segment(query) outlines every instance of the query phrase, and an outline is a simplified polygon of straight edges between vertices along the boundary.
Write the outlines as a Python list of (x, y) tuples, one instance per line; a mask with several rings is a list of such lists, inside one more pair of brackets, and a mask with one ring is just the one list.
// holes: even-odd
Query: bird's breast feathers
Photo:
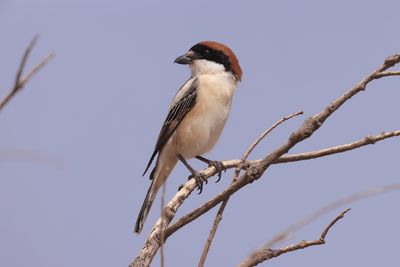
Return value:
[(197, 75), (198, 88), (197, 86), (197, 100), (195, 105), (191, 111), (183, 119), (174, 136), (176, 146), (178, 153), (182, 154), (185, 158), (191, 158), (205, 153), (211, 149), (219, 139), (227, 119), (230, 111), (233, 94), (236, 87), (236, 81), (230, 74), (225, 72), (219, 75), (211, 74)]

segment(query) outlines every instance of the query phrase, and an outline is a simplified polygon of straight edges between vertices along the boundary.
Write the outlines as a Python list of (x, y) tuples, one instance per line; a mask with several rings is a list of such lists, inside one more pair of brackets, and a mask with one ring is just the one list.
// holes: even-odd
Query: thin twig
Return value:
[(12, 88), (2, 101), (0, 101), (0, 112), (4, 107), (26, 84), (38, 71), (42, 68), (54, 57), (53, 53), (48, 54), (42, 61), (33, 68), (23, 77), (22, 74), (28, 59), (39, 37), (37, 34), (32, 40), (26, 49), (23, 56), (16, 74), (15, 82)]
[(203, 267), (206, 259), (212, 242), (218, 228), (219, 224), (222, 219), (222, 215), (227, 204), (227, 201), (224, 201), (221, 205), (214, 220), (213, 225), (210, 231), (209, 235), (205, 244), (203, 248), (202, 254), (199, 262), (198, 267)]
[(297, 222), (276, 235), (272, 239), (266, 243), (264, 247), (271, 247), (278, 243), (283, 241), (286, 239), (298, 230), (308, 224), (327, 213), (331, 211), (359, 200), (380, 194), (396, 190), (400, 190), (400, 182), (392, 184), (370, 188), (366, 190), (358, 192), (332, 202), (303, 218)]
[(29, 71), (20, 81), (20, 88), (18, 89), (22, 89), (29, 80), (42, 68), (53, 58), (55, 57), (55, 54), (53, 53), (49, 53), (43, 60)]
[[(272, 126), (267, 130), (259, 136), (259, 138), (252, 143), (247, 150), (241, 159), (242, 163), (243, 163), (246, 161), (248, 157), (257, 145), (273, 130), (278, 126), (287, 120), (293, 117), (304, 114), (303, 113), (303, 111), (300, 111), (284, 117), (278, 121)], [(236, 167), (235, 174), (233, 181), (234, 182), (236, 181), (240, 173), (241, 168)]]
[[(162, 227), (161, 231), (160, 240), (160, 262), (160, 266), (163, 267), (164, 267), (165, 261), (164, 245), (165, 241), (165, 227)], [(161, 213), (160, 215), (162, 219), (164, 216), (165, 195), (166, 191), (166, 183), (164, 183), (162, 187), (161, 202), (160, 209), (161, 207)]]
[(383, 72), (382, 72), (378, 74), (377, 73), (377, 78), (380, 78), (390, 76), (400, 76), (400, 71), (385, 71)]
[[(353, 194), (335, 201), (327, 205), (308, 215), (279, 233), (259, 249), (252, 253), (250, 255), (243, 263), (239, 265), (240, 267), (247, 266), (254, 266), (262, 262), (281, 255), (281, 254), (311, 246), (309, 245), (302, 247), (303, 244), (309, 244), (310, 241), (303, 241), (295, 245), (291, 245), (281, 249), (270, 249), (276, 244), (285, 240), (295, 232), (301, 228), (327, 213), (340, 207), (344, 206), (362, 199), (396, 190), (400, 190), (400, 183), (391, 184), (372, 188), (359, 192)], [(325, 240), (325, 237), (330, 229), (349, 209), (347, 209), (327, 226), (320, 236), (320, 240)], [(317, 243), (312, 245), (318, 245)], [(295, 248), (297, 249), (290, 249)]]
[(278, 121), (272, 126), (267, 130), (260, 135), (258, 139), (253, 142), (249, 147), (243, 156), (241, 160), (244, 162), (248, 157), (257, 145), (273, 130), (278, 126), (287, 120), (291, 119), (293, 117), (304, 114), (303, 113), (303, 111), (300, 111), (284, 117)]
[[(359, 82), (338, 98), (332, 102), (322, 111), (306, 119), (302, 125), (291, 135), (286, 143), (280, 146), (271, 153), (265, 156), (262, 160), (255, 162), (248, 167), (245, 174), (240, 177), (237, 182), (228, 187), (228, 188), (206, 203), (181, 218), (174, 224), (165, 229), (165, 240), (176, 231), (205, 213), (220, 203), (245, 186), (259, 179), (269, 167), (273, 163), (297, 144), (310, 137), (314, 132), (318, 130), (329, 117), (346, 102), (352, 97), (358, 93), (365, 90), (367, 85), (372, 81), (380, 78), (379, 74), (394, 66), (400, 62), (400, 54), (387, 57), (382, 65)], [(165, 207), (166, 214), (165, 218), (159, 218), (155, 224), (142, 249), (134, 261), (130, 266), (149, 266), (157, 252), (160, 246), (159, 239), (161, 228), (164, 227), (164, 223), (169, 224), (175, 216), (176, 212), (185, 200), (197, 186), (192, 178), (189, 182), (185, 183), (179, 191)], [(208, 178), (211, 173), (215, 172), (215, 168), (208, 168), (203, 172)]]
[[(219, 224), (222, 219), (223, 212), (230, 198), (227, 198), (221, 205), (217, 213), (208, 237), (203, 249), (201, 257), (199, 262), (198, 267), (203, 267), (210, 248), (212, 242), (218, 228)], [(284, 117), (283, 117), (268, 129), (261, 134), (249, 147), (246, 151), (241, 159), (241, 164), (243, 164), (254, 149), (271, 131), (284, 122), (289, 119), (296, 116), (303, 114), (303, 111), (300, 111)], [(241, 167), (240, 169), (240, 163), (236, 169), (236, 170), (233, 178), (231, 184), (236, 181), (240, 173)]]
[(305, 160), (312, 159), (325, 156), (344, 152), (358, 148), (367, 145), (374, 144), (377, 142), (391, 137), (400, 136), (400, 130), (389, 132), (383, 132), (377, 135), (373, 136), (367, 136), (357, 141), (347, 144), (342, 145), (309, 152), (301, 153), (297, 154), (285, 155), (276, 160), (274, 163), (283, 163), (299, 161)]
[(14, 84), (14, 90), (18, 90), (19, 89), (15, 89), (19, 86), (22, 75), (23, 70), (26, 64), (28, 58), (39, 37), (39, 36), (37, 33), (33, 38), (30, 43), (26, 49), (21, 61), (20, 64), (19, 68), (17, 72)]
[(238, 266), (243, 267), (248, 267), (255, 266), (263, 262), (268, 260), (279, 256), (286, 253), (306, 248), (311, 246), (322, 245), (326, 243), (325, 239), (328, 232), (338, 221), (344, 217), (344, 215), (351, 209), (346, 209), (333, 220), (329, 223), (327, 227), (323, 230), (319, 238), (315, 240), (309, 241), (304, 240), (294, 244), (278, 249), (273, 249), (264, 247), (254, 252), (243, 262)]

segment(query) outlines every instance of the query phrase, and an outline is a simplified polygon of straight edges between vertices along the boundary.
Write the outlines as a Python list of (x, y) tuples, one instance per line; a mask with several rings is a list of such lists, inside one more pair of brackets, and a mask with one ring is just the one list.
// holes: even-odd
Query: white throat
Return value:
[(211, 61), (203, 59), (196, 59), (190, 65), (192, 72), (192, 76), (196, 76), (199, 74), (212, 74), (220, 72), (225, 72), (225, 67), (221, 64)]

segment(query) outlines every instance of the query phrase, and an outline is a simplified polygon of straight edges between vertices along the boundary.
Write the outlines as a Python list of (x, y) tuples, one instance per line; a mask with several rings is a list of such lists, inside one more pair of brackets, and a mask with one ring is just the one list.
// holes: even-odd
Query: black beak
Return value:
[(181, 56), (179, 56), (179, 57), (175, 59), (174, 63), (182, 64), (187, 65), (185, 64), (189, 64), (191, 63), (193, 59), (189, 56), (187, 55), (189, 54), (185, 54)]

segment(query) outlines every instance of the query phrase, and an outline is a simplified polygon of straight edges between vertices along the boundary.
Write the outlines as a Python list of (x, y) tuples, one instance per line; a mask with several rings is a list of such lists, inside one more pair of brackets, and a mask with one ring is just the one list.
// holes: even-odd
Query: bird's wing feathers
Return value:
[(143, 175), (146, 173), (155, 157), (157, 153), (158, 153), (162, 150), (164, 146), (185, 116), (194, 106), (196, 102), (197, 98), (197, 93), (198, 83), (197, 79), (194, 79), (190, 86), (184, 94), (170, 109), (166, 119), (162, 127), (156, 143), (154, 151), (147, 165)]

